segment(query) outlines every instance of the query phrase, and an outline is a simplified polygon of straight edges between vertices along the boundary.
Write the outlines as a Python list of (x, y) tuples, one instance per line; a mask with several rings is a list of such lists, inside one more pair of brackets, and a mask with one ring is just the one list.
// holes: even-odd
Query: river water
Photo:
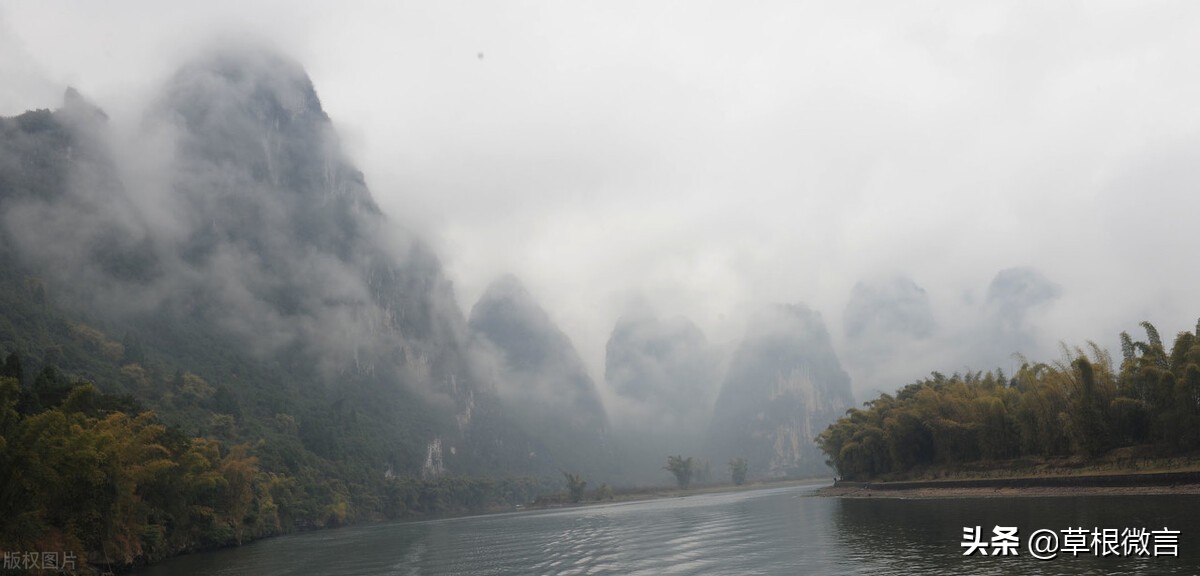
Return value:
[[(942, 574), (1200, 574), (1200, 496), (1117, 496), (931, 499), (846, 499), (814, 496), (815, 487), (801, 486), (552, 510), (416, 522), (400, 522), (314, 532), (270, 539), (239, 548), (177, 558), (137, 573), (146, 576), (397, 575), (604, 574), (869, 574), (873, 576)], [(1177, 556), (1170, 556), (1170, 534), (1150, 534), (1146, 551), (1161, 555), (1138, 555), (1136, 534), (1116, 535), (1118, 554), (1062, 553), (1049, 561), (1033, 558), (1027, 544), (1037, 530), (1055, 531), (1061, 550), (1070, 538), (1063, 530), (1085, 528), (1089, 547), (1093, 529), (1110, 530), (1138, 529), (1178, 531)], [(981, 527), (981, 542), (990, 545), (994, 526), (1017, 527), (1017, 555), (963, 556), (964, 527)]]

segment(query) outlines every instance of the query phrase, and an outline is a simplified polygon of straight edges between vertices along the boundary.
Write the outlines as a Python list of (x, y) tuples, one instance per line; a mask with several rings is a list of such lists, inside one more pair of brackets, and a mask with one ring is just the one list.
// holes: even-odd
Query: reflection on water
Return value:
[[(890, 574), (907, 572), (997, 574), (1196, 574), (1200, 570), (1199, 555), (1191, 544), (1200, 541), (1200, 526), (1195, 513), (1200, 510), (1200, 496), (1097, 496), (1087, 497), (976, 498), (924, 500), (878, 499), (840, 499), (835, 517), (839, 540), (845, 544), (847, 555), (859, 562), (875, 565), (878, 573)], [(1028, 537), (1039, 528), (1057, 531), (1068, 528), (1136, 528), (1159, 529), (1165, 526), (1182, 532), (1179, 547), (1180, 557), (1098, 557), (1090, 554), (1075, 556), (1067, 554), (1048, 561), (1035, 560), (1026, 549)], [(993, 526), (1018, 526), (1020, 545), (1017, 557), (963, 557), (963, 527), (981, 526), (988, 542)]]
[[(1191, 544), (1198, 541), (1200, 496), (912, 500), (813, 498), (813, 488), (798, 487), (524, 513), (358, 527), (277, 538), (236, 549), (179, 558), (142, 572), (151, 575), (240, 575), (661, 574), (929, 574), (1155, 574), (1200, 572)], [(1075, 526), (1110, 528), (1138, 527), (1161, 528), (1181, 529), (1180, 558), (1126, 558), (1066, 557), (1043, 563), (1028, 557), (1023, 538), (1038, 528), (1060, 529)], [(962, 527), (977, 525), (989, 533), (993, 525), (1019, 525), (1022, 545), (1019, 557), (962, 557)]]

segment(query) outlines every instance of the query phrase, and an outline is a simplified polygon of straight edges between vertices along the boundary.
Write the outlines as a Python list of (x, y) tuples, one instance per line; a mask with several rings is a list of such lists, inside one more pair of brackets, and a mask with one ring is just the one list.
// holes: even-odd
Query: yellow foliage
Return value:
[(134, 363), (124, 365), (121, 369), (121, 373), (127, 380), (131, 384), (139, 391), (148, 391), (152, 386), (152, 382), (148, 373), (140, 364)]
[(201, 377), (191, 372), (188, 372), (183, 374), (180, 392), (185, 398), (192, 400), (202, 400), (211, 398), (214, 393), (214, 388)]
[(281, 433), (292, 435), (296, 435), (299, 429), (296, 420), (292, 415), (284, 413), (277, 413), (275, 416), (275, 422), (278, 429)]
[(349, 513), (349, 504), (342, 495), (338, 494), (334, 496), (335, 500), (328, 508), (328, 521), (333, 526), (339, 526), (345, 523)]
[(100, 353), (107, 358), (114, 361), (119, 361), (124, 355), (124, 349), (123, 345), (109, 338), (101, 331), (83, 323), (72, 325), (70, 332), (73, 338), (82, 343), (89, 348)]
[(228, 439), (237, 437), (237, 428), (236, 421), (233, 416), (225, 414), (213, 414), (209, 419), (209, 426), (218, 436)]

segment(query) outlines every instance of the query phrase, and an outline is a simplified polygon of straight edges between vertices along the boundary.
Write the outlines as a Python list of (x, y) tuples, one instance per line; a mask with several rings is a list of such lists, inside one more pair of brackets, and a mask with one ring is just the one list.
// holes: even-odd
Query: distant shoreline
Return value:
[[(739, 485), (730, 483), (697, 485), (686, 489), (675, 487), (655, 487), (624, 489), (614, 490), (613, 498), (600, 500), (589, 498), (576, 503), (562, 502), (554, 502), (542, 504), (531, 504), (521, 509), (531, 511), (574, 508), (587, 506), (617, 503), (636, 502), (710, 494), (727, 493), (799, 486), (819, 485), (829, 481), (829, 476), (823, 477), (775, 479), (754, 481)], [(502, 512), (511, 512), (515, 510), (506, 507)]]
[(1200, 495), (1200, 471), (1126, 474), (1101, 474), (941, 480), (881, 482), (850, 482), (842, 481), (818, 490), (816, 495), (855, 498), (943, 498), (968, 497), (1060, 496), (1109, 495)]

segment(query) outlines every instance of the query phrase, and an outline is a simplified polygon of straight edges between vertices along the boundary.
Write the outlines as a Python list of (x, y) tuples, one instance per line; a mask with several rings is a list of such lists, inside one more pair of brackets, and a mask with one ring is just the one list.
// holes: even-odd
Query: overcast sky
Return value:
[[(1200, 310), (1200, 193), (1200, 4), (1189, 2), (725, 2), (398, 2), (313, 4), (238, 1), (181, 6), (165, 2), (0, 2), (0, 115), (59, 105), (65, 85), (73, 85), (108, 111), (116, 124), (134, 125), (143, 104), (175, 66), (218, 36), (251, 36), (276, 45), (305, 65), (347, 148), (385, 211), (437, 248), (466, 312), (495, 275), (510, 271), (522, 279), (579, 348), (597, 380), (603, 377), (604, 344), (618, 315), (634, 305), (691, 317), (715, 343), (735, 341), (751, 308), (772, 302), (806, 302), (823, 314), (837, 342), (843, 341), (842, 317), (852, 288), (860, 281), (906, 274), (927, 292), (939, 330), (948, 341), (971, 331), (990, 281), (1000, 269), (1031, 265), (1058, 286), (1060, 295), (1026, 318), (1039, 345), (1024, 353), (1052, 360), (1055, 342), (1093, 339), (1116, 352), (1117, 333), (1149, 318), (1167, 335), (1192, 327)], [(953, 371), (976, 361), (944, 346), (928, 346), (910, 372)], [(888, 385), (858, 381), (860, 390)]]

